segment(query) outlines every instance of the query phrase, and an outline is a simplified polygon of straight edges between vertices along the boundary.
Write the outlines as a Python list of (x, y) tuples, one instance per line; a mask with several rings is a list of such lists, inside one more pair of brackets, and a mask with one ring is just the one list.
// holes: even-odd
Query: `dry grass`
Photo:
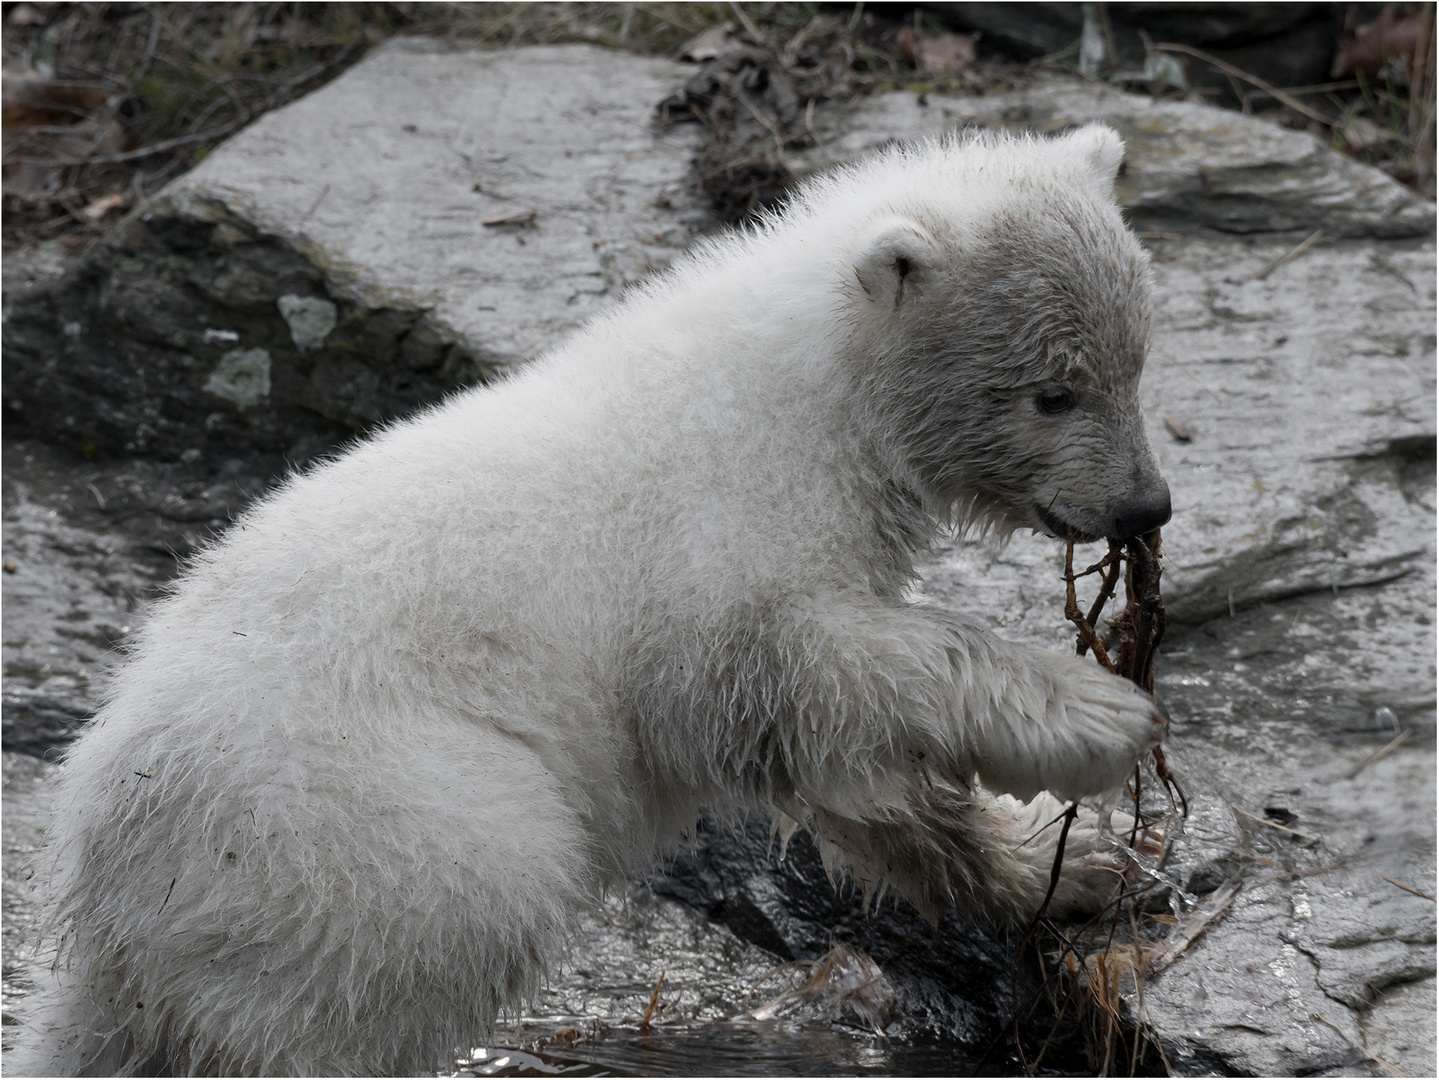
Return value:
[(10, 4), (4, 23), (5, 117), (4, 239), (7, 246), (61, 236), (78, 245), (124, 210), (199, 162), (215, 145), (260, 115), (293, 100), (338, 75), (373, 46), (397, 35), (430, 35), (490, 46), (583, 41), (649, 53), (669, 53), (695, 34), (730, 17), (730, 5), (705, 3), (344, 3)]
[[(493, 47), (582, 41), (639, 53), (673, 55), (702, 33), (732, 31), (731, 43), (750, 50), (742, 74), (751, 83), (786, 85), (801, 111), (818, 101), (910, 84), (950, 90), (959, 86), (953, 73), (925, 71), (907, 24), (857, 7), (835, 15), (812, 3), (311, 3), (21, 4), (10, 6), (4, 25), (5, 78), (4, 239), (7, 247), (57, 237), (78, 247), (127, 209), (200, 161), (215, 145), (257, 117), (324, 84), (392, 35), (422, 35)], [(725, 85), (692, 110), (686, 101), (666, 113), (667, 120), (699, 120), (713, 135), (697, 167), (699, 183), (723, 218), (739, 219), (780, 196), (792, 180), (779, 155), (806, 138), (804, 116)], [(971, 87), (980, 77), (967, 70)]]
[[(749, 50), (743, 63), (708, 64), (717, 85), (670, 104), (668, 119), (691, 118), (706, 124), (712, 137), (696, 163), (697, 182), (722, 217), (738, 220), (780, 197), (793, 179), (784, 163), (786, 151), (805, 145), (814, 103), (902, 86), (921, 92), (982, 92), (1024, 79), (1022, 65), (976, 58), (974, 37), (942, 32), (932, 16), (900, 7), (798, 3), (214, 3), (31, 3), (8, 4), (3, 27), (5, 106), (3, 239), (6, 249), (56, 238), (69, 250), (83, 246), (129, 208), (201, 160), (215, 145), (264, 113), (321, 86), (392, 35), (427, 35), (492, 47), (579, 41), (643, 53), (678, 55), (686, 42), (729, 25), (731, 43)], [(1362, 73), (1328, 87), (1280, 92), (1238, 72), (1246, 109), (1278, 104), (1275, 120), (1315, 131), (1343, 151), (1376, 165), (1434, 197), (1434, 21), (1430, 4), (1413, 58), (1369, 80)], [(733, 90), (744, 80), (784, 90), (775, 100)]]

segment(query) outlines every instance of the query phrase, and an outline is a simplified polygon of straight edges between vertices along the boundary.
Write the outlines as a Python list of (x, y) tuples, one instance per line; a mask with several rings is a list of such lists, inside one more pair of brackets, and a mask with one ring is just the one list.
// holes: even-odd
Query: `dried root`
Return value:
[[(1134, 990), (1142, 1010), (1144, 979), (1163, 965), (1154, 963), (1168, 945), (1156, 946), (1140, 932), (1138, 907), (1152, 892), (1151, 882), (1120, 884), (1113, 902), (1089, 925), (1067, 933), (1045, 917), (1061, 871), (1066, 833), (1078, 806), (1067, 810), (1051, 876), (1049, 893), (1026, 932), (1021, 948), (1022, 956), (1039, 929), (1044, 928), (1049, 945), (1038, 950), (1041, 965), (1057, 943), (1059, 964), (1045, 979), (1055, 1017), (1054, 1028), (1034, 1059), (1023, 1063), (1032, 1076), (1063, 1026), (1081, 1035), (1093, 1069), (1103, 1076), (1166, 1069), (1161, 1048), (1141, 1023), (1136, 1031), (1125, 1019), (1120, 990)], [(1076, 627), (1076, 655), (1092, 654), (1102, 667), (1153, 693), (1156, 655), (1165, 630), (1165, 614), (1160, 592), (1160, 532), (1110, 543), (1107, 553), (1097, 563), (1075, 572), (1073, 533), (1067, 538), (1064, 579), (1066, 584), (1065, 616)], [(1137, 765), (1130, 787), (1135, 824), (1126, 839), (1137, 860), (1152, 852), (1148, 829), (1173, 816), (1145, 817), (1141, 803), (1143, 768)], [(1158, 747), (1151, 758), (1155, 774), (1166, 789), (1172, 809), (1187, 817), (1187, 798)], [(1078, 580), (1098, 575), (1098, 593), (1086, 609), (1076, 593)], [(1123, 609), (1109, 618), (1102, 635), (1095, 629), (1123, 582)], [(1128, 941), (1116, 940), (1122, 912), (1128, 914)]]
[[(1165, 614), (1160, 592), (1160, 530), (1156, 530), (1147, 536), (1110, 541), (1107, 555), (1097, 563), (1076, 574), (1073, 568), (1074, 542), (1072, 530), (1067, 538), (1065, 566), (1066, 598), (1065, 617), (1077, 627), (1077, 656), (1093, 651), (1098, 662), (1108, 670), (1131, 680), (1147, 692), (1153, 692), (1155, 655), (1165, 632)], [(1189, 809), (1186, 796), (1165, 759), (1162, 748), (1156, 747), (1153, 753), (1154, 770), (1186, 817)], [(1125, 605), (1122, 612), (1109, 620), (1107, 641), (1101, 641), (1093, 627), (1113, 597), (1122, 571), (1125, 585)], [(1098, 595), (1087, 613), (1082, 611), (1076, 597), (1076, 580), (1097, 573), (1103, 574)], [(1141, 777), (1137, 768), (1133, 784), (1137, 819)]]

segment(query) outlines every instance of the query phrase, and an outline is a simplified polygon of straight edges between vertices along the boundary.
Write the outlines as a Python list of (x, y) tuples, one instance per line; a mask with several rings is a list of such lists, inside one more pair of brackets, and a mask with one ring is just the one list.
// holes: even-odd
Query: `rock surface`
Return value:
[[(815, 118), (822, 144), (797, 165), (814, 168), (889, 140), (966, 124), (1047, 129), (1103, 117), (1130, 141), (1124, 195), (1155, 258), (1156, 343), (1142, 393), (1177, 511), (1165, 538), (1169, 626), (1157, 689), (1171, 717), (1171, 758), (1194, 807), (1169, 872), (1196, 897), (1235, 875), (1244, 880), (1231, 912), (1124, 1006), (1156, 1035), (1177, 1072), (1279, 1074), (1434, 1068), (1434, 904), (1386, 880), (1434, 892), (1434, 207), (1308, 138), (1235, 114), (1062, 83), (983, 99), (887, 95)], [(5, 504), (5, 746), (39, 754), (92, 711), (116, 642), (182, 555), (265, 486), (265, 460), (309, 457), (356, 431), (541, 349), (682, 246), (705, 220), (683, 192), (694, 131), (652, 132), (648, 110), (685, 78), (673, 64), (575, 47), (472, 54), (414, 42), (384, 48), (328, 88), (259, 122), (121, 226), (88, 261), (57, 275), (47, 265), (6, 297), (6, 427), (62, 446), (7, 442)], [(909, 987), (908, 1030), (944, 1030), (961, 1041), (1002, 1012), (1007, 963), (995, 938), (950, 926), (927, 958), (904, 921), (870, 923), (797, 860), (779, 867), (760, 828), (738, 843), (718, 834), (656, 883), (726, 925), (709, 936), (670, 900), (647, 900), (589, 923), (552, 1015), (612, 1015), (622, 997), (593, 991), (592, 972), (653, 950), (681, 952), (697, 1017), (706, 978), (726, 988), (710, 1012), (759, 965), (754, 944), (778, 957), (818, 955), (832, 932), (862, 942)], [(965, 541), (938, 555), (925, 573), (931, 598), (986, 620), (1005, 636), (1068, 647), (1057, 552), (1051, 543), (1020, 537), (1001, 550)], [(5, 995), (15, 992), (15, 948), (29, 912), (21, 879), (44, 816), (42, 763), (6, 754)], [(703, 1072), (712, 1033), (648, 1060), (651, 1066)], [(820, 1066), (898, 1068), (898, 1057), (870, 1057), (819, 1041)], [(793, 1065), (795, 1043), (773, 1038), (756, 1052)], [(635, 963), (630, 996), (644, 996), (653, 964)], [(1322, 226), (1328, 238), (1282, 263), (1306, 235)], [(1381, 758), (1364, 764), (1405, 729), (1411, 734)]]
[(1118, 193), (1120, 201), (1138, 223), (1174, 222), (1242, 233), (1324, 228), (1331, 236), (1422, 237), (1434, 235), (1435, 208), (1380, 171), (1334, 153), (1314, 136), (1239, 113), (1184, 101), (1160, 100), (1061, 78), (1026, 90), (973, 97), (943, 97), (899, 91), (856, 100), (819, 118), (816, 147), (798, 156), (793, 167), (799, 173), (852, 158), (885, 144), (963, 127), (1052, 132), (1098, 120), (1112, 126), (1127, 140), (1126, 162)]
[(397, 416), (539, 352), (683, 247), (707, 220), (684, 190), (697, 133), (692, 126), (660, 132), (649, 125), (653, 104), (673, 89), (679, 75), (672, 63), (577, 46), (529, 48), (518, 63), (512, 53), (458, 52), (439, 42), (395, 40), (325, 88), (259, 120), (125, 221), (80, 266), (10, 302), (5, 329), (5, 420), (8, 431), (34, 433), (96, 455), (144, 455), (191, 461), (247, 451), (302, 462), (381, 420)]

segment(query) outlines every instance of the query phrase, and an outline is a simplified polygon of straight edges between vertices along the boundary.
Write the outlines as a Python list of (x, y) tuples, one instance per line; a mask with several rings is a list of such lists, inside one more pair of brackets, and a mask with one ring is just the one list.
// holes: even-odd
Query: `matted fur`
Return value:
[[(569, 915), (612, 881), (652, 865), (708, 809), (769, 808), (816, 831), (829, 864), (869, 889), (892, 887), (931, 914), (947, 907), (998, 918), (1028, 915), (1044, 893), (1055, 830), (1021, 847), (1058, 803), (1118, 786), (1162, 732), (1147, 696), (1086, 662), (1000, 640), (946, 613), (908, 601), (914, 558), (947, 522), (1004, 532), (1023, 526), (1108, 535), (1120, 522), (1167, 516), (1167, 496), (1146, 441), (1135, 391), (1148, 341), (1148, 268), (1110, 193), (1123, 148), (1111, 131), (1093, 126), (1054, 141), (985, 137), (900, 148), (810, 183), (788, 209), (750, 232), (717, 240), (500, 385), (464, 393), (289, 481), (196, 559), (149, 620), (106, 705), (68, 756), (58, 784), (49, 938), (54, 968), (25, 1004), (25, 1030), (7, 1072), (410, 1073), (434, 1068), (481, 1037), (503, 1007), (520, 1003), (562, 951)], [(1114, 872), (1099, 834), (1079, 826), (1061, 903), (1091, 903)]]

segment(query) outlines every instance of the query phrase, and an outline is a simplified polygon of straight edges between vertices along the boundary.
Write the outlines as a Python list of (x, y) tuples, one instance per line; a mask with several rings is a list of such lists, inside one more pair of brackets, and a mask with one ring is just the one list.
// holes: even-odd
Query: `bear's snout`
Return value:
[(1125, 538), (1146, 534), (1170, 521), (1172, 512), (1170, 494), (1167, 483), (1160, 479), (1154, 486), (1115, 506), (1112, 513), (1112, 537)]

